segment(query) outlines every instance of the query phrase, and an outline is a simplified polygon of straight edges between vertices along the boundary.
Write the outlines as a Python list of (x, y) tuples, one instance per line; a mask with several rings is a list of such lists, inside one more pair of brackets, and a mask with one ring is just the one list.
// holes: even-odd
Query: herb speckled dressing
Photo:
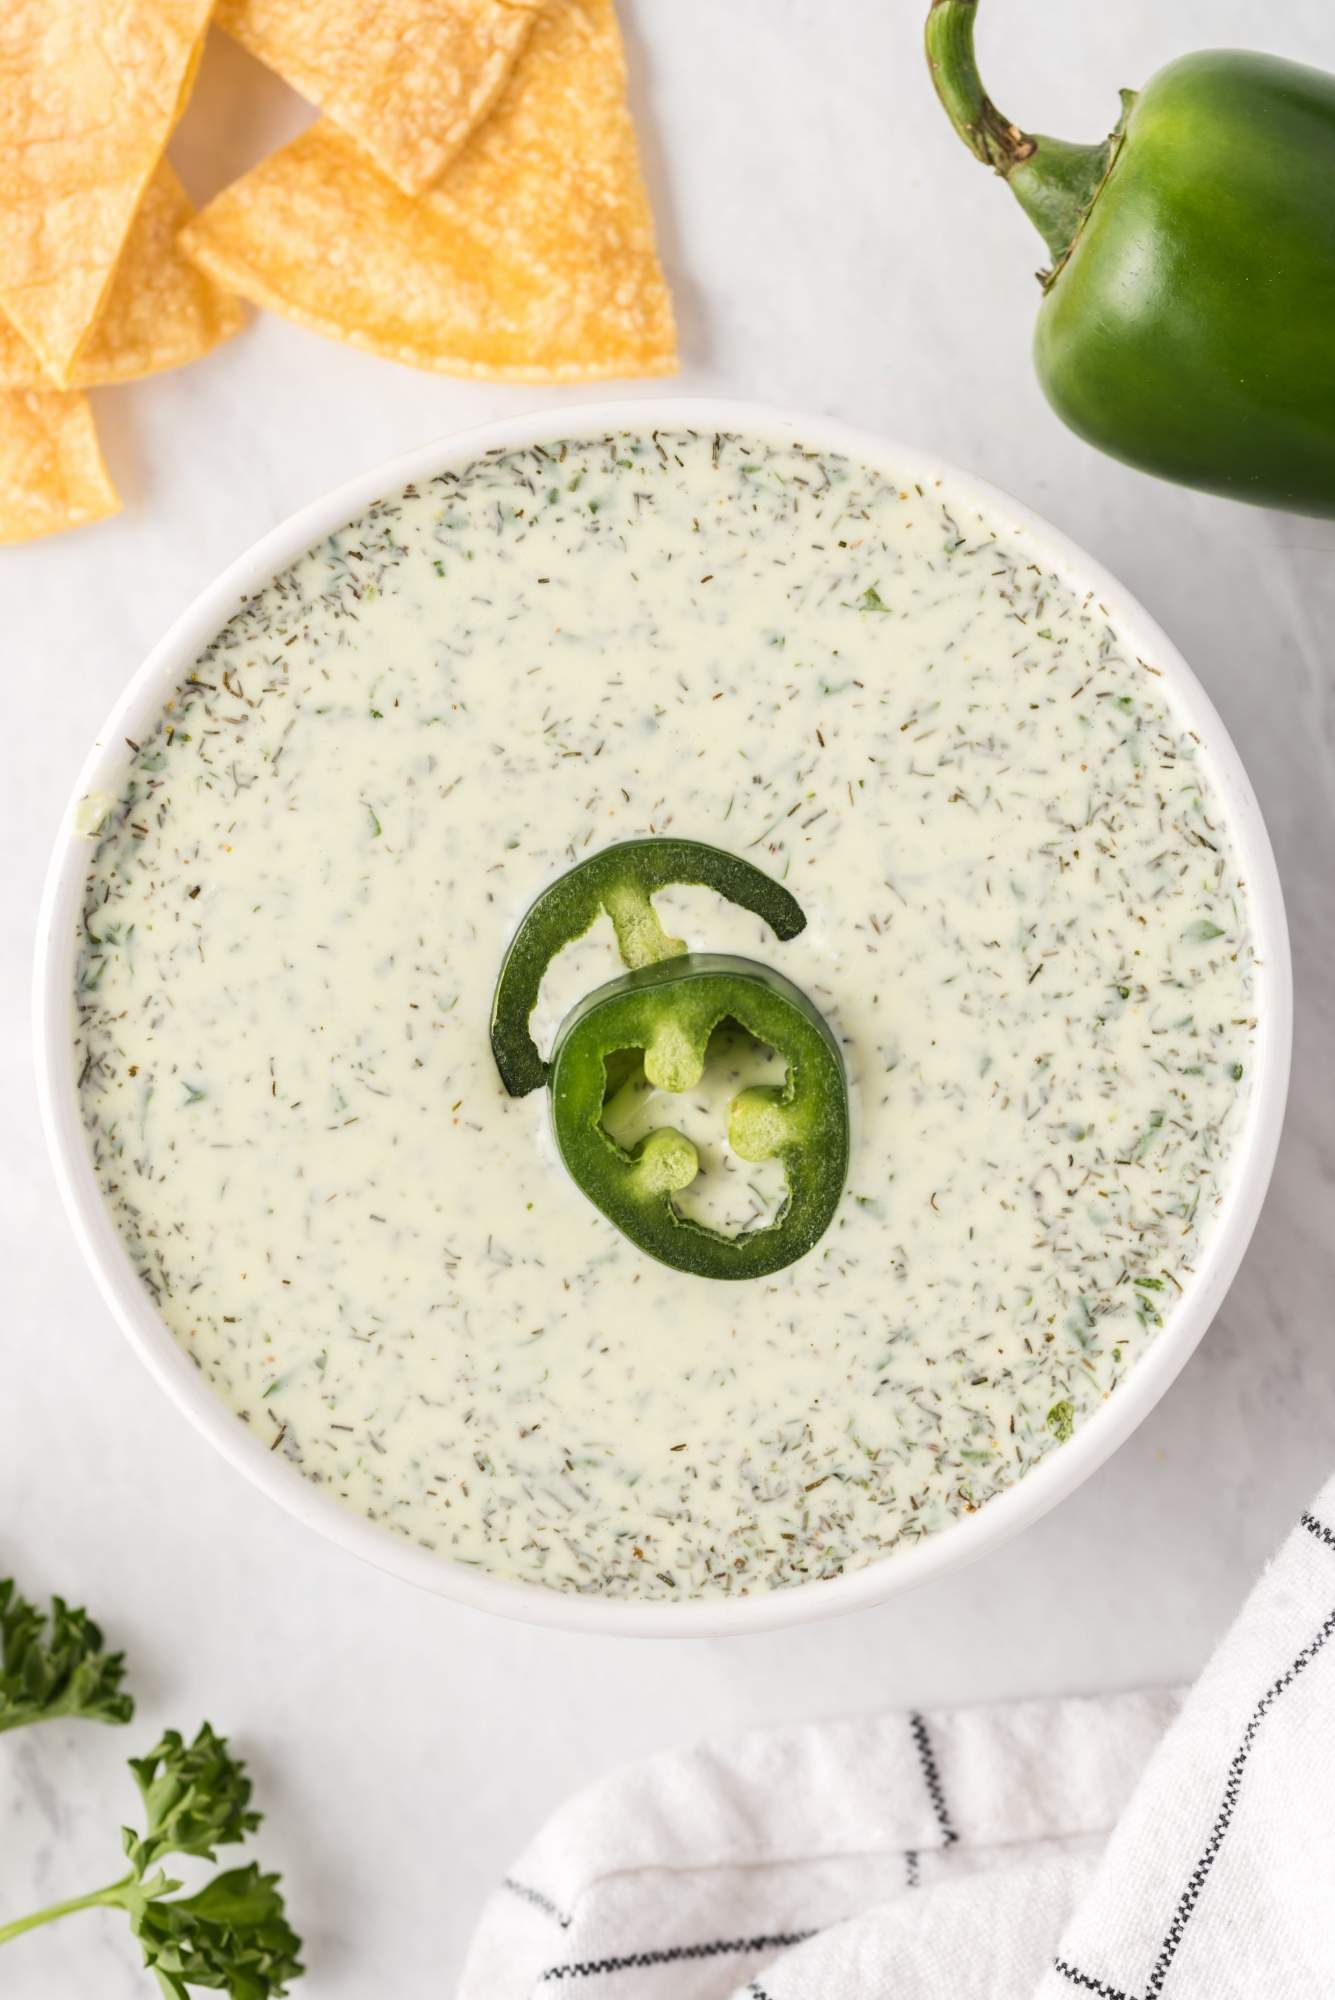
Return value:
[[(236, 1413), (308, 1478), (444, 1557), (563, 1589), (651, 1599), (757, 1590), (859, 1567), (981, 1505), (1070, 1433), (1129, 1371), (1183, 1293), (1218, 1204), (1245, 1106), (1255, 1022), (1248, 902), (1202, 748), (1093, 598), (1081, 598), (946, 486), (900, 489), (885, 472), (786, 442), (659, 432), (496, 453), (375, 507), (245, 602), (129, 760), (120, 796), (95, 803), (75, 1003), (81, 1104), (97, 1174), (127, 1250), (173, 1335)], [(692, 947), (760, 958), (807, 990), (842, 1041), (855, 1114), (850, 1178), (834, 1222), (811, 1254), (767, 1280), (721, 1285), (659, 1267), (623, 1239), (564, 1176), (549, 1136), (546, 1094), (507, 1098), (487, 1042), (492, 983), (514, 926), (535, 894), (589, 850), (669, 831), (735, 851), (787, 883), (809, 916), (805, 932), (780, 945), (758, 920), (700, 889), (661, 895), (662, 920)], [(714, 1218), (763, 1218), (782, 1190), (725, 1152), (726, 1081), (667, 1109), (704, 1151)], [(567, 1005), (621, 968), (603, 918), (550, 974), (534, 1024), (545, 1049)]]

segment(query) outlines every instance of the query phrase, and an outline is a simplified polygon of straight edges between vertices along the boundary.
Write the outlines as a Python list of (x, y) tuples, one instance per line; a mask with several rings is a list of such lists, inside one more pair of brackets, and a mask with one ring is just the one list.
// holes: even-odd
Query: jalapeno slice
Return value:
[(549, 1073), (528, 1026), (546, 968), (564, 946), (585, 933), (602, 910), (611, 917), (623, 963), (634, 969), (685, 954), (685, 943), (666, 934), (652, 905), (652, 894), (671, 885), (706, 887), (759, 916), (781, 941), (801, 933), (807, 919), (795, 898), (774, 879), (740, 858), (704, 843), (677, 838), (648, 838), (616, 844), (587, 858), (556, 881), (535, 900), (520, 923), (501, 966), (492, 1007), (491, 1042), (498, 1069), (508, 1094), (519, 1097), (541, 1086)]
[[(812, 1250), (833, 1218), (846, 1178), (849, 1154), (848, 1090), (840, 1047), (820, 1012), (792, 982), (758, 962), (726, 955), (684, 954), (638, 969), (603, 986), (574, 1008), (563, 1024), (553, 1054), (549, 1081), (553, 1130), (562, 1159), (579, 1188), (632, 1243), (671, 1268), (706, 1278), (732, 1280), (760, 1277), (780, 1270)], [(604, 1106), (624, 1076), (626, 1054), (641, 1051), (645, 1076), (656, 1088), (676, 1092), (692, 1089), (703, 1073), (710, 1036), (725, 1022), (733, 1022), (785, 1059), (785, 1083), (743, 1089), (729, 1107), (728, 1136), (732, 1150), (748, 1161), (779, 1158), (787, 1184), (786, 1200), (773, 1222), (730, 1236), (681, 1214), (673, 1201), (699, 1171), (696, 1148), (673, 1127), (654, 1128), (629, 1152), (603, 1126)]]

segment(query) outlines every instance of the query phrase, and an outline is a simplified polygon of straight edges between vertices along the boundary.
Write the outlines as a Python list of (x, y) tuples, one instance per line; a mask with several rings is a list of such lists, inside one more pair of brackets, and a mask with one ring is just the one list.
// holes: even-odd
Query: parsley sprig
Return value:
[(123, 1654), (104, 1651), (101, 1631), (84, 1610), (68, 1606), (60, 1596), (53, 1597), (49, 1616), (21, 1596), (13, 1580), (0, 1580), (0, 1732), (55, 1717), (82, 1717), (121, 1725), (133, 1715), (133, 1700), (121, 1687), (124, 1676)]
[(206, 1722), (188, 1745), (177, 1731), (168, 1731), (145, 1757), (128, 1760), (143, 1802), (144, 1830), (121, 1829), (129, 1872), (105, 1887), (58, 1903), (0, 1927), (0, 1943), (83, 1908), (123, 1908), (163, 1993), (173, 2000), (187, 2000), (190, 1986), (224, 1990), (235, 2000), (279, 2000), (303, 1970), (298, 1957), (301, 1942), (288, 1924), (277, 1876), (263, 1874), (256, 1863), (223, 1871), (188, 1897), (176, 1894), (184, 1885), (159, 1865), (169, 1855), (215, 1860), (217, 1847), (241, 1842), (261, 1824), (261, 1815), (250, 1806), (251, 1784), (243, 1763), (231, 1754), (226, 1741)]

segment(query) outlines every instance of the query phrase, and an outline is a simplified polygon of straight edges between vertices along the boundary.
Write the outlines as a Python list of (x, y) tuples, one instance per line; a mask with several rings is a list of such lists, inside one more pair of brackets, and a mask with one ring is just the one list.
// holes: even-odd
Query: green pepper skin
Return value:
[(549, 1074), (528, 1026), (546, 968), (564, 946), (585, 933), (604, 909), (611, 916), (624, 962), (633, 967), (685, 953), (684, 942), (665, 936), (652, 910), (651, 894), (672, 885), (704, 886), (760, 917), (780, 940), (789, 940), (803, 930), (807, 918), (794, 897), (772, 878), (739, 857), (701, 842), (663, 837), (621, 842), (586, 858), (539, 895), (523, 918), (503, 960), (494, 995), (491, 1024), (492, 1050), (506, 1091), (518, 1097), (542, 1086)]
[[(553, 1130), (563, 1161), (579, 1188), (630, 1241), (665, 1265), (706, 1279), (739, 1280), (771, 1275), (809, 1252), (829, 1227), (843, 1190), (850, 1156), (848, 1091), (841, 1051), (825, 1020), (799, 988), (766, 966), (732, 956), (685, 954), (632, 972), (597, 990), (570, 1012), (559, 1033), (549, 1076)], [(747, 1159), (780, 1158), (787, 1183), (787, 1200), (773, 1223), (731, 1237), (681, 1215), (672, 1200), (696, 1172), (694, 1147), (671, 1128), (656, 1128), (628, 1152), (606, 1132), (602, 1119), (617, 1056), (643, 1050), (646, 1076), (659, 1088), (689, 1090), (701, 1074), (711, 1033), (729, 1019), (783, 1056), (788, 1067), (784, 1085), (744, 1089), (730, 1108), (729, 1133), (734, 1149)]]
[(1335, 77), (1294, 63), (1241, 51), (1188, 55), (1160, 71), (1133, 102), (1112, 164), (1047, 292), (1036, 329), (1035, 356), (1041, 385), (1057, 414), (1085, 440), (1142, 470), (1237, 499), (1335, 516)]

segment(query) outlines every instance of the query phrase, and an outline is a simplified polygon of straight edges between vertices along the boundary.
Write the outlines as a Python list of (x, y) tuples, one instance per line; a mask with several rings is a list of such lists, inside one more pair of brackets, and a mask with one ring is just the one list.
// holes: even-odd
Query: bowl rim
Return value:
[[(633, 397), (549, 405), (440, 436), (358, 473), (273, 526), (192, 600), (133, 674), (87, 754), (63, 813), (40, 901), (34, 971), (34, 1042), (41, 1119), (60, 1194), (82, 1254), (115, 1321), (160, 1388), (235, 1468), (290, 1514), (372, 1565), (465, 1606), (546, 1627), (622, 1636), (718, 1636), (780, 1628), (877, 1604), (1001, 1546), (1082, 1484), (1136, 1428), (1183, 1368), (1225, 1298), (1260, 1214), (1283, 1126), (1292, 1039), (1292, 974), (1282, 889), (1260, 807), (1224, 723), (1182, 655), (1132, 594), (1066, 535), (1003, 491), (935, 456), (841, 421), (728, 398)], [(638, 1603), (502, 1578), (435, 1554), (355, 1511), (276, 1458), (211, 1389), (154, 1310), (125, 1252), (96, 1182), (79, 1118), (69, 1021), (78, 909), (88, 849), (77, 824), (81, 802), (119, 769), (126, 739), (144, 734), (192, 663), (241, 603), (319, 541), (398, 489), (491, 452), (620, 429), (732, 431), (839, 452), (924, 487), (939, 482), (978, 507), (999, 530), (1032, 546), (1046, 566), (1097, 598), (1126, 647), (1162, 673), (1177, 711), (1204, 740), (1206, 761), (1226, 809), (1251, 904), (1258, 959), (1256, 1069), (1232, 1175), (1190, 1291), (1116, 1392), (1060, 1446), (978, 1510), (906, 1549), (841, 1576), (746, 1596)]]

